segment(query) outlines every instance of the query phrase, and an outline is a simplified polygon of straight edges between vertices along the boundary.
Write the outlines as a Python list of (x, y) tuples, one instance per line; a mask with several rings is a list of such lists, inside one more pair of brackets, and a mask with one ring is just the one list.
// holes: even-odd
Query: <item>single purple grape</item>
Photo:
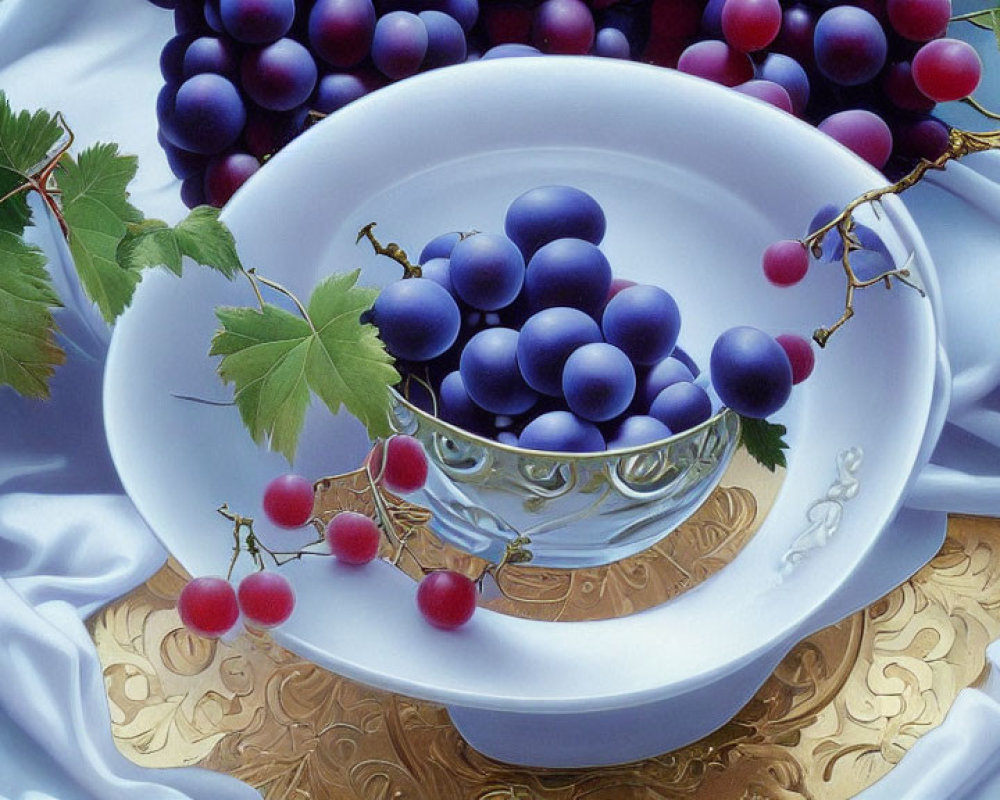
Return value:
[(336, 67), (353, 67), (368, 56), (371, 48), (376, 22), (376, 12), (371, 0), (316, 0), (308, 19), (308, 41), (314, 52), (327, 63)]
[(376, 24), (371, 49), (371, 56), (376, 68), (390, 79), (397, 80), (413, 75), (419, 71), (428, 49), (429, 39), (427, 28), (422, 19), (415, 14), (405, 11), (393, 11), (381, 17)]
[(422, 67), (429, 69), (462, 63), (466, 60), (467, 50), (465, 33), (458, 21), (444, 12), (433, 10), (425, 10), (418, 13), (427, 30), (428, 44)]
[(184, 54), (182, 65), (182, 74), (185, 79), (197, 74), (212, 72), (223, 76), (231, 80), (236, 80), (238, 69), (238, 61), (236, 51), (230, 41), (216, 37), (202, 36), (191, 42)]
[(165, 136), (176, 146), (191, 152), (209, 155), (221, 152), (236, 141), (246, 124), (246, 110), (239, 92), (230, 80), (213, 73), (204, 73), (190, 78), (180, 85), (175, 95), (161, 91), (162, 103), (160, 122)]
[(594, 424), (583, 419), (568, 411), (557, 410), (541, 414), (526, 425), (518, 438), (518, 446), (523, 449), (551, 452), (602, 452), (605, 448), (605, 442), (599, 430)]
[(658, 394), (650, 406), (649, 415), (664, 423), (672, 432), (679, 433), (697, 426), (711, 417), (712, 404), (707, 392), (701, 387), (691, 382), (677, 382), (666, 387)]
[(845, 5), (828, 9), (819, 17), (814, 32), (814, 51), (816, 64), (821, 73), (834, 83), (844, 86), (856, 86), (872, 80), (880, 71), (885, 63), (888, 49), (886, 37), (881, 25), (873, 15), (860, 8)]
[(295, 15), (295, 0), (219, 0), (219, 12), (222, 22), (226, 29), (237, 41), (247, 44), (265, 44), (277, 41), (289, 32)]
[(253, 101), (264, 108), (275, 111), (288, 111), (302, 104), (310, 97), (316, 84), (318, 75), (315, 61), (309, 51), (297, 41), (285, 38), (263, 47), (249, 50), (243, 57), (241, 68), (243, 88)]
[(319, 79), (312, 102), (313, 109), (321, 113), (330, 114), (382, 86), (386, 81), (373, 71), (364, 68), (353, 71), (328, 73)]
[(541, 310), (527, 319), (520, 331), (517, 346), (518, 365), (525, 380), (533, 389), (549, 396), (562, 396), (562, 374), (566, 361), (573, 352), (582, 345), (602, 341), (601, 330), (592, 317), (578, 309), (566, 307), (554, 307)]
[(616, 428), (614, 434), (608, 439), (607, 446), (608, 451), (644, 446), (668, 438), (673, 435), (671, 429), (661, 421), (649, 415), (634, 415), (625, 418)]

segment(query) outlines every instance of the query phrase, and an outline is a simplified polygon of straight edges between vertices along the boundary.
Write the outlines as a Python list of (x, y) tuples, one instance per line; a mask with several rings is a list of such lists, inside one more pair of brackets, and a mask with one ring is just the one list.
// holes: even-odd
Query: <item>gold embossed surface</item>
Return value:
[[(582, 569), (562, 569), (515, 564), (505, 566), (498, 581), (504, 592), (483, 599), (480, 604), (509, 615), (553, 621), (571, 621), (615, 618), (659, 605), (704, 581), (733, 560), (765, 520), (784, 478), (784, 470), (767, 471), (741, 449), (735, 454), (717, 488), (689, 519), (647, 550), (610, 564)], [(427, 528), (429, 513), (383, 491), (388, 514), (407, 541), (405, 550), (399, 550), (384, 536), (379, 556), (395, 561), (402, 570), (418, 581), (424, 569), (455, 569), (471, 577), (480, 573), (487, 562), (446, 545)], [(374, 506), (369, 485), (363, 470), (316, 482), (314, 513), (324, 527), (339, 510), (351, 510), (373, 515)]]
[(105, 669), (115, 740), (128, 758), (148, 766), (199, 764), (237, 776), (259, 789), (265, 798), (499, 800), (503, 798), (550, 800), (629, 800), (641, 798), (695, 798), (718, 800), (842, 799), (851, 797), (889, 771), (914, 742), (941, 721), (959, 691), (982, 676), (986, 645), (1000, 634), (1000, 522), (960, 516), (951, 520), (948, 539), (938, 556), (912, 579), (864, 611), (805, 640), (788, 655), (753, 699), (725, 727), (693, 745), (660, 757), (618, 767), (576, 771), (548, 771), (513, 768), (486, 759), (464, 744), (440, 707), (364, 687), (327, 672), (279, 648), (266, 637), (244, 634), (229, 642), (211, 643), (185, 633), (172, 606), (186, 576), (171, 562), (149, 582), (93, 618), (90, 627)]

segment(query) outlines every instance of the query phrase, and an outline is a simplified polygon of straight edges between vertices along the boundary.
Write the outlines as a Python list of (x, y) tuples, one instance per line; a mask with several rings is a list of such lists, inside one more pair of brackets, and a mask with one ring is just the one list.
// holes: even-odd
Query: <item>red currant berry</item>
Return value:
[(274, 572), (261, 571), (247, 575), (240, 583), (237, 592), (239, 606), (248, 621), (259, 627), (273, 627), (286, 621), (294, 610), (295, 598), (291, 584), (284, 576)]
[(417, 593), (417, 606), (427, 621), (436, 627), (444, 629), (453, 629), (461, 626), (471, 618), (476, 608), (477, 592), (474, 582), (466, 576), (452, 570), (442, 570), (429, 573), (420, 583)]
[(721, 17), (721, 24), (724, 37), (732, 47), (741, 52), (752, 52), (764, 48), (774, 40), (780, 30), (782, 19), (782, 9), (779, 0), (725, 0), (722, 6)]
[[(426, 482), (428, 471), (428, 463), (426, 454), (420, 442), (410, 435), (397, 434), (375, 447), (370, 456), (370, 465), (373, 475), (378, 477), (381, 471), (381, 481), (389, 490), (404, 493), (421, 489)], [(382, 469), (382, 460), (383, 450), (387, 456), (384, 471)]]
[(815, 356), (810, 342), (800, 336), (793, 334), (783, 334), (774, 338), (786, 352), (792, 369), (792, 384), (798, 384), (807, 379), (813, 370), (815, 363)]
[(802, 280), (808, 270), (809, 262), (809, 254), (807, 249), (801, 241), (793, 240), (783, 240), (771, 244), (765, 251), (762, 258), (762, 265), (765, 276), (772, 284), (784, 287), (793, 285)]
[(345, 511), (335, 515), (327, 526), (326, 537), (332, 554), (339, 560), (348, 564), (357, 565), (367, 564), (375, 558), (378, 552), (382, 532), (371, 518), (363, 514)]
[(312, 483), (304, 477), (292, 474), (286, 474), (273, 479), (265, 488), (263, 502), (264, 511), (270, 521), (276, 525), (288, 528), (300, 527), (306, 524), (312, 515), (314, 499)]
[(239, 616), (239, 609), (235, 591), (228, 581), (220, 577), (200, 577), (192, 580), (184, 587), (178, 599), (177, 607), (182, 623), (190, 630), (199, 635), (212, 638), (220, 636), (230, 630), (235, 624)]
[(961, 40), (945, 38), (931, 41), (921, 47), (911, 62), (912, 76), (917, 88), (926, 96), (937, 102), (947, 102), (960, 99), (972, 94), (980, 82), (982, 71), (982, 62), (976, 50), (969, 44)]

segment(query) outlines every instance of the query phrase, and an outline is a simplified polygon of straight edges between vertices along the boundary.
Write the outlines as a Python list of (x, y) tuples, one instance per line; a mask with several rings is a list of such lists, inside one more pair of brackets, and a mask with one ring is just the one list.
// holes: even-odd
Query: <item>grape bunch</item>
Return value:
[[(237, 541), (229, 576), (204, 576), (191, 580), (180, 593), (177, 606), (183, 624), (195, 634), (212, 639), (232, 631), (241, 615), (250, 627), (265, 629), (280, 625), (291, 616), (296, 602), (291, 583), (280, 573), (265, 569), (262, 552), (273, 558), (275, 566), (305, 555), (331, 555), (344, 564), (360, 567), (377, 558), (384, 535), (394, 544), (405, 547), (405, 539), (392, 529), (393, 521), (381, 513), (381, 505), (376, 501), (376, 518), (353, 511), (338, 511), (324, 528), (322, 540), (329, 548), (324, 552), (309, 549), (281, 552), (268, 549), (254, 534), (251, 519), (231, 514), (225, 506), (219, 511), (234, 522)], [(416, 601), (419, 611), (431, 625), (445, 630), (459, 627), (471, 618), (477, 605), (478, 591), (476, 580), (454, 570), (427, 570), (417, 590)], [(372, 491), (411, 492), (422, 488), (428, 476), (428, 460), (421, 444), (411, 436), (397, 435), (375, 445), (367, 457), (363, 468), (370, 477)], [(318, 523), (314, 516), (314, 486), (306, 477), (288, 473), (272, 479), (264, 489), (262, 504), (266, 518), (278, 528), (294, 529)], [(229, 580), (239, 554), (245, 548), (259, 569), (243, 578), (235, 589)], [(246, 540), (241, 543), (238, 535), (246, 528)]]
[(722, 403), (745, 417), (766, 418), (783, 406), (794, 384), (809, 375), (811, 346), (792, 333), (779, 340), (753, 327), (732, 328), (717, 339), (711, 353), (710, 381), (678, 343), (682, 318), (676, 301), (666, 289), (617, 278), (600, 247), (607, 225), (604, 211), (591, 195), (573, 186), (549, 185), (531, 189), (511, 201), (503, 222), (504, 233), (445, 233), (434, 238), (420, 251), (421, 276), (407, 277), (385, 286), (372, 307), (371, 320), (404, 376), (402, 392), (420, 408), (463, 430), (523, 449), (552, 452), (596, 452), (648, 445), (691, 429), (707, 421)]
[(438, 0), (152, 0), (174, 12), (176, 35), (164, 47), (159, 61), (165, 83), (157, 99), (159, 138), (187, 205), (222, 205), (267, 158), (303, 131), (314, 117), (330, 114), (367, 93), (422, 71), (482, 58), (548, 54), (571, 54), (633, 59), (701, 76), (775, 105), (805, 119), (890, 175), (905, 172), (918, 158), (936, 158), (947, 145), (948, 128), (932, 114), (935, 104), (965, 97), (977, 87), (981, 70), (980, 58), (968, 44), (944, 37), (951, 12), (950, 0), (690, 0)]

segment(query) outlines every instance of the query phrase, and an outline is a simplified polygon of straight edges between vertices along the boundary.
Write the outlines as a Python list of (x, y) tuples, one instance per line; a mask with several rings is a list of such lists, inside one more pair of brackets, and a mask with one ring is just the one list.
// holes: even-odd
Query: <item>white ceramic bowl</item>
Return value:
[[(509, 200), (532, 185), (571, 183), (591, 192), (607, 211), (609, 232), (602, 246), (618, 274), (667, 287), (685, 313), (682, 344), (703, 365), (716, 334), (738, 323), (805, 334), (839, 316), (843, 298), (842, 273), (819, 266), (796, 288), (775, 290), (760, 275), (759, 254), (772, 240), (802, 235), (813, 212), (828, 202), (844, 202), (882, 181), (877, 172), (807, 125), (749, 98), (670, 70), (600, 59), (548, 58), (482, 62), (432, 72), (385, 88), (349, 106), (287, 146), (236, 195), (225, 212), (246, 263), (304, 295), (327, 273), (363, 267), (362, 282), (380, 285), (397, 277), (399, 268), (354, 245), (357, 229), (377, 219), (380, 232), (414, 252), (439, 231), (499, 228)], [(933, 303), (909, 289), (861, 292), (855, 318), (835, 336), (779, 418), (789, 429), (789, 466), (783, 487), (763, 526), (734, 562), (695, 589), (668, 603), (626, 618), (594, 622), (544, 623), (481, 611), (459, 632), (438, 632), (420, 619), (412, 580), (383, 563), (352, 571), (324, 558), (300, 561), (284, 567), (298, 589), (298, 610), (274, 635), (281, 644), (342, 674), (387, 689), (444, 703), (472, 744), (499, 758), (551, 766), (625, 761), (673, 748), (712, 730), (738, 709), (778, 658), (814, 624), (883, 538), (911, 475), (927, 456), (938, 349)], [(227, 400), (207, 353), (217, 304), (253, 304), (249, 288), (192, 267), (181, 282), (166, 274), (149, 274), (115, 332), (106, 374), (105, 415), (110, 448), (127, 492), (166, 547), (194, 574), (223, 573), (230, 555), (230, 527), (214, 511), (222, 503), (259, 517), (261, 488), (288, 464), (253, 445), (234, 409), (181, 401), (174, 393)], [(312, 408), (296, 469), (314, 478), (358, 467), (368, 442), (356, 420)], [(936, 285), (917, 232), (901, 204), (890, 197), (890, 215), (870, 219), (900, 261), (912, 248), (929, 290)], [(294, 544), (294, 536), (262, 526), (259, 532), (272, 544)]]

